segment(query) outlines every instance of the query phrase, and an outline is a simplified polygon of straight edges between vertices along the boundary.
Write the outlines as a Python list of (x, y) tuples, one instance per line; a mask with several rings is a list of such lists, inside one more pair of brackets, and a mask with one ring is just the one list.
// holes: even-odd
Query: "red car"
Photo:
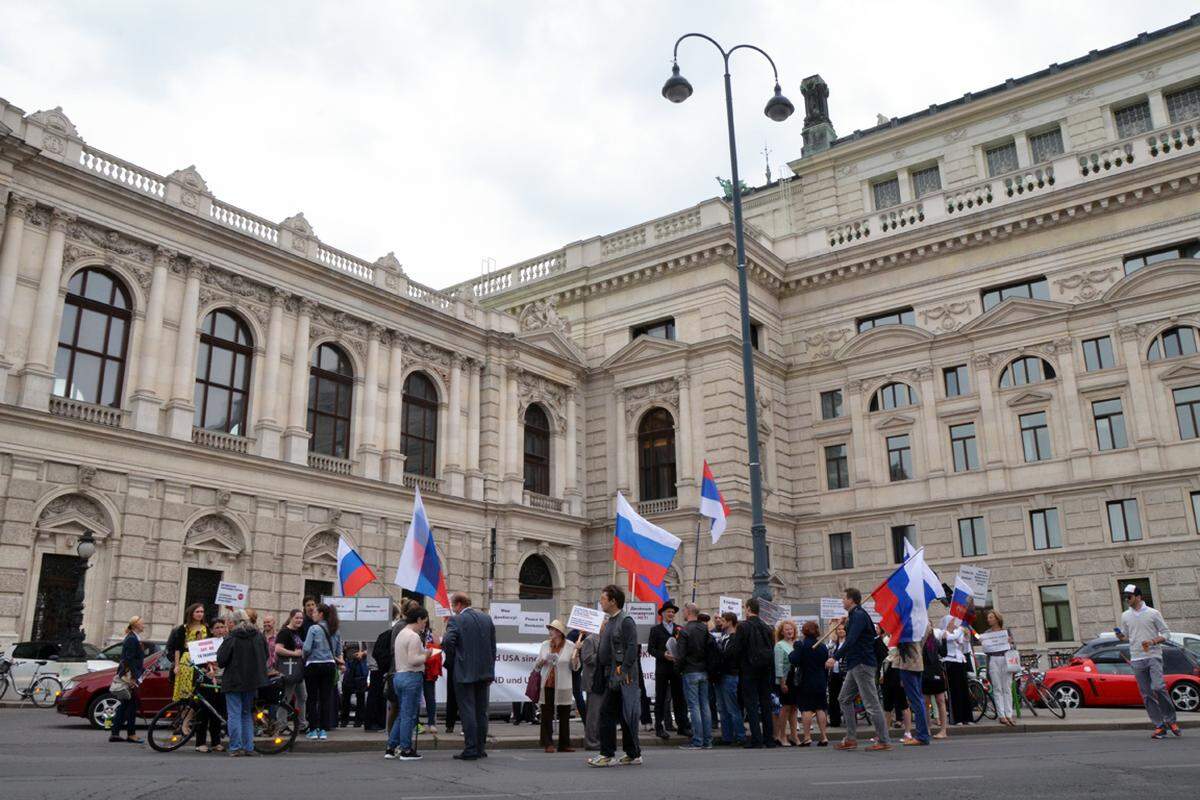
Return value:
[[(1129, 645), (1110, 638), (1096, 640), (1081, 647), (1067, 665), (1048, 670), (1043, 681), (1063, 706), (1070, 709), (1085, 706), (1143, 706), (1142, 701), (1129, 659)], [(1168, 693), (1176, 709), (1180, 711), (1200, 711), (1200, 660), (1182, 648), (1166, 642), (1163, 646), (1164, 675)]]
[[(68, 681), (56, 702), (57, 713), (70, 716), (86, 718), (95, 729), (107, 729), (120, 702), (108, 691), (117, 669), (113, 668), (80, 675)], [(139, 697), (138, 716), (144, 719), (150, 719), (172, 700), (172, 687), (168, 676), (169, 662), (162, 653), (154, 653), (145, 659), (146, 674), (140, 688)]]

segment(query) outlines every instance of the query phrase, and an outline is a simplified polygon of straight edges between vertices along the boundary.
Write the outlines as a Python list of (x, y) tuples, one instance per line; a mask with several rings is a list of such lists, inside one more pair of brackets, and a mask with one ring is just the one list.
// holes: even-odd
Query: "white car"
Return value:
[(1180, 646), (1194, 655), (1200, 657), (1200, 635), (1189, 633), (1185, 633), (1171, 632), (1168, 637), (1171, 641)]
[[(82, 644), (87, 660), (82, 662), (58, 662), (60, 642), (30, 641), (13, 643), (4, 650), (3, 657), (12, 662), (11, 672), (15, 685), (22, 689), (29, 685), (35, 673), (57, 675), (63, 682), (76, 675), (116, 667), (115, 661), (92, 645), (87, 643)], [(38, 661), (46, 662), (39, 670)]]

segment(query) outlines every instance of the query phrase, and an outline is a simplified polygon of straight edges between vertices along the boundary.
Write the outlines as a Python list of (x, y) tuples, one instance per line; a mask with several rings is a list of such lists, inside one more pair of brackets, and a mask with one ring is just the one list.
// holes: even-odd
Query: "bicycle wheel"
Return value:
[(293, 745), (298, 733), (298, 717), (295, 710), (288, 705), (273, 702), (256, 704), (253, 714), (254, 732), (254, 749), (264, 754), (277, 754), (290, 749)]
[(2, 700), (6, 694), (10, 683), (10, 676), (6, 673), (0, 675), (0, 700)]
[(1038, 683), (1036, 686), (1039, 697), (1048, 710), (1054, 715), (1060, 719), (1065, 719), (1066, 713), (1066, 708), (1061, 704), (1056, 695), (1042, 684)]
[(194, 726), (189, 724), (196, 711), (191, 700), (184, 699), (173, 702), (161, 709), (151, 722), (147, 732), (147, 739), (151, 748), (160, 752), (171, 752), (181, 747), (191, 739), (194, 733)]
[(981, 682), (972, 680), (968, 684), (972, 707), (972, 721), (977, 723), (983, 718), (987, 711), (988, 704), (990, 699)]
[(63, 686), (58, 678), (51, 676), (45, 676), (35, 681), (30, 690), (30, 698), (35, 706), (41, 708), (49, 708), (54, 706), (57, 699), (62, 694)]

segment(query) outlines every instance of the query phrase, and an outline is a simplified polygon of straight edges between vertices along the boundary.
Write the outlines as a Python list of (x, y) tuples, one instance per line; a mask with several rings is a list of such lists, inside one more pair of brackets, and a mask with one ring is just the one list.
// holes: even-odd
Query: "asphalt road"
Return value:
[(583, 753), (550, 755), (531, 750), (497, 750), (485, 761), (464, 764), (451, 759), (451, 751), (428, 752), (421, 762), (384, 761), (381, 753), (290, 754), (245, 760), (185, 751), (165, 755), (129, 744), (109, 744), (105, 735), (46, 711), (0, 709), (0, 795), (7, 800), (51, 798), (135, 800), (149, 797), (226, 798), (388, 798), (392, 800), (510, 800), (541, 797), (550, 800), (624, 799), (717, 800), (746, 797), (858, 797), (900, 800), (956, 795), (984, 799), (1134, 797), (1192, 798), (1200, 785), (1200, 733), (1188, 730), (1182, 739), (1150, 741), (1147, 731), (1088, 732), (959, 737), (924, 748), (898, 748), (890, 753), (840, 752), (816, 748), (749, 751), (718, 749), (700, 754), (648, 747), (644, 767), (586, 768)]

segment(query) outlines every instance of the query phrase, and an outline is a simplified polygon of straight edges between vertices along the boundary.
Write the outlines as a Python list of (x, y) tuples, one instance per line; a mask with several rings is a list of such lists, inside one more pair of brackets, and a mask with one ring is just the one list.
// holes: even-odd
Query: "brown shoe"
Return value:
[(575, 752), (575, 748), (569, 747), (559, 747), (557, 752), (564, 753), (571, 753)]
[(927, 741), (921, 741), (914, 738), (910, 739), (904, 739), (902, 743), (905, 746), (927, 746), (931, 743)]
[(544, 749), (544, 753), (555, 753), (557, 748), (553, 745), (547, 745)]
[(835, 745), (835, 749), (845, 751), (857, 749), (857, 741), (853, 739), (845, 739)]
[(882, 751), (889, 751), (893, 749), (891, 745), (887, 743), (877, 742), (866, 748), (867, 752)]

